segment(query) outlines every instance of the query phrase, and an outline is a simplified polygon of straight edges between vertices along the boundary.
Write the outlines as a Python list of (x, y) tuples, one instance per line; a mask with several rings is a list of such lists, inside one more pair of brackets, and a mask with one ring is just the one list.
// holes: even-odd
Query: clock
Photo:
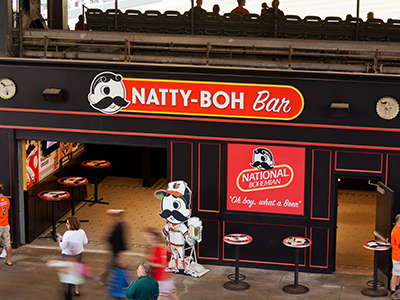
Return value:
[(385, 97), (380, 98), (377, 102), (376, 107), (376, 111), (379, 116), (383, 119), (389, 120), (394, 118), (398, 115), (399, 111), (399, 105), (397, 101), (397, 100), (392, 97), (385, 96)]
[(14, 81), (8, 78), (1, 78), (0, 81), (0, 98), (5, 99), (11, 99), (16, 93), (17, 89), (16, 85)]

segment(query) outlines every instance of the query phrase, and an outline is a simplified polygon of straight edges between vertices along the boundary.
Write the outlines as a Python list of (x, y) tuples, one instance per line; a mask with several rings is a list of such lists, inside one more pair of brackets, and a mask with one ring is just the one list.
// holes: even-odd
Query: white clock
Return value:
[(0, 81), (0, 98), (5, 99), (11, 99), (16, 93), (17, 89), (16, 85), (14, 81), (8, 78), (1, 78)]
[(389, 120), (394, 118), (398, 115), (399, 111), (399, 105), (397, 101), (397, 100), (392, 97), (391, 97), (386, 96), (379, 99), (376, 105), (376, 111), (379, 116), (384, 119)]

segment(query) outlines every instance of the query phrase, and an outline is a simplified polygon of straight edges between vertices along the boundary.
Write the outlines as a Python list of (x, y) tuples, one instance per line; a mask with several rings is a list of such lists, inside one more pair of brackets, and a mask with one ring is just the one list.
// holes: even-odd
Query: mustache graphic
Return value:
[(258, 168), (258, 166), (261, 166), (262, 168), (262, 170), (266, 170), (274, 168), (268, 165), (270, 164), (263, 162), (253, 162), (255, 163), (249, 165), (253, 166), (251, 167)]
[(106, 97), (104, 98), (100, 101), (98, 103), (92, 104), (93, 106), (99, 109), (104, 109), (108, 107), (112, 104), (114, 103), (121, 107), (124, 107), (128, 105), (130, 103), (127, 101), (120, 96), (114, 97), (116, 98)]
[(187, 220), (188, 219), (184, 216), (178, 211), (171, 211), (167, 209), (158, 215), (163, 218), (166, 219), (172, 215), (177, 220), (182, 222)]

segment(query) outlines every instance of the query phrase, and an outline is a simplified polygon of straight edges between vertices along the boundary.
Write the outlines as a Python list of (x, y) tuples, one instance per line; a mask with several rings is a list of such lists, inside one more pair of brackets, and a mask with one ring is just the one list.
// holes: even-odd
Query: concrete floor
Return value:
[[(308, 294), (298, 295), (287, 294), (281, 290), (285, 285), (294, 283), (294, 273), (289, 271), (278, 271), (248, 268), (241, 268), (240, 271), (247, 276), (246, 282), (250, 284), (250, 289), (243, 291), (228, 291), (222, 285), (228, 281), (227, 275), (234, 272), (234, 267), (205, 265), (211, 271), (199, 278), (173, 274), (177, 290), (177, 294), (181, 300), (214, 299), (250, 299), (254, 300), (261, 299), (309, 299), (340, 300), (363, 299), (370, 298), (361, 294), (362, 289), (366, 288), (366, 283), (373, 276), (336, 274), (331, 275), (303, 273), (299, 273), (299, 284), (306, 285), (309, 289)], [(14, 250), (12, 258), (14, 264), (10, 267), (0, 262), (0, 298), (5, 300), (12, 299), (30, 300), (49, 299), (55, 300), (63, 299), (64, 286), (59, 282), (55, 270), (46, 266), (46, 262), (50, 260), (61, 260), (61, 253), (53, 241), (54, 245), (44, 246), (26, 245)], [(107, 260), (108, 255), (107, 251), (88, 248), (84, 254), (84, 261), (90, 265), (93, 275), (81, 287), (81, 295), (78, 299), (108, 299), (104, 295), (106, 286), (99, 286), (94, 279), (102, 272)], [(138, 264), (143, 260), (142, 256), (134, 251), (128, 251), (129, 268), (134, 274)]]
[[(80, 299), (106, 299), (105, 292), (106, 287), (97, 284), (95, 278), (101, 274), (109, 256), (108, 245), (104, 241), (104, 236), (110, 226), (109, 221), (105, 213), (106, 208), (120, 208), (125, 209), (126, 213), (125, 221), (129, 223), (128, 237), (129, 241), (126, 256), (129, 262), (129, 268), (134, 276), (139, 263), (144, 260), (145, 246), (140, 234), (141, 228), (148, 227), (162, 228), (164, 221), (158, 215), (160, 202), (153, 195), (155, 190), (164, 187), (165, 182), (157, 183), (153, 188), (141, 188), (141, 182), (135, 179), (130, 179), (107, 177), (99, 186), (99, 196), (109, 201), (111, 205), (103, 205), (97, 204), (91, 207), (84, 203), (77, 206), (76, 216), (80, 219), (89, 219), (88, 223), (82, 223), (82, 227), (86, 232), (90, 243), (85, 246), (83, 261), (91, 267), (93, 277), (86, 280), (81, 289)], [(251, 285), (247, 291), (227, 291), (223, 286), (227, 279), (228, 274), (234, 273), (234, 266), (203, 265), (211, 271), (199, 278), (173, 274), (177, 290), (177, 294), (181, 300), (214, 299), (246, 299), (250, 300), (265, 299), (312, 299), (337, 300), (368, 299), (360, 292), (366, 287), (366, 282), (372, 279), (372, 275), (356, 275), (343, 272), (331, 275), (304, 273), (299, 273), (299, 283), (308, 287), (310, 292), (302, 295), (292, 295), (284, 293), (281, 289), (286, 285), (294, 283), (294, 271), (279, 271), (250, 268), (240, 268), (240, 273), (246, 275), (246, 282)], [(61, 260), (61, 251), (57, 244), (51, 239), (37, 239), (32, 243), (13, 250), (12, 260), (14, 264), (10, 267), (0, 261), (0, 300), (19, 299), (24, 300), (49, 299), (54, 300), (63, 299), (64, 285), (59, 282), (56, 270), (45, 265), (50, 260)], [(58, 224), (57, 231), (63, 234), (66, 229), (65, 224)], [(88, 187), (88, 198), (93, 197), (93, 186), (91, 183)], [(42, 236), (46, 236), (51, 230), (50, 227)]]

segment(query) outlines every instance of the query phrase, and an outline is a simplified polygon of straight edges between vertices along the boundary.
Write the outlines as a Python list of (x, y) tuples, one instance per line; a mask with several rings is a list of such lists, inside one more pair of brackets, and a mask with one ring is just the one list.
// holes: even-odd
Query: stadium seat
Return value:
[(332, 40), (342, 40), (344, 37), (344, 28), (342, 19), (339, 17), (330, 16), (325, 18), (324, 23), (323, 30), (324, 28), (324, 35), (325, 39)]
[(323, 29), (323, 23), (320, 17), (316, 16), (306, 16), (303, 20), (303, 37), (307, 39), (322, 39), (324, 38)]
[(379, 19), (368, 19), (364, 24), (364, 36), (366, 41), (386, 41), (386, 25), (383, 20)]
[(125, 27), (125, 31), (130, 32), (143, 32), (143, 20), (142, 13), (138, 10), (126, 10), (125, 13), (124, 19)]
[[(356, 40), (357, 20), (357, 18), (347, 18), (344, 25), (344, 39), (347, 40)], [(363, 22), (360, 18), (359, 20), (358, 36), (358, 40), (362, 40), (364, 39), (363, 30)]]
[(163, 16), (159, 11), (155, 10), (147, 10), (143, 15), (143, 20), (144, 32), (151, 33), (164, 33), (164, 27)]
[(303, 23), (302, 19), (298, 16), (294, 15), (285, 15), (283, 19), (283, 36), (286, 38), (292, 38), (294, 39), (303, 38)]
[[(183, 14), (183, 30), (185, 34), (191, 34), (192, 32), (192, 16), (191, 11), (188, 11)], [(201, 16), (198, 12), (195, 11), (193, 16), (194, 20), (194, 34), (199, 35), (203, 34), (203, 22)]]
[(182, 25), (183, 18), (179, 11), (165, 11), (163, 15), (164, 19), (164, 21), (165, 33), (174, 34), (181, 34), (183, 30), (183, 23)]
[(242, 34), (242, 17), (239, 15), (235, 13), (226, 13), (222, 16), (223, 24), (223, 34), (227, 36), (241, 36)]
[(386, 30), (388, 31), (386, 33), (387, 37), (387, 41), (390, 42), (400, 42), (400, 20), (392, 19), (388, 19), (387, 24)]
[(207, 12), (202, 15), (203, 29), (203, 34), (206, 35), (222, 35), (223, 31), (223, 27), (221, 17), (219, 14), (212, 12)]
[(88, 9), (86, 12), (86, 17), (88, 30), (95, 31), (101, 31), (105, 30), (105, 24), (104, 13), (99, 9)]
[[(267, 13), (261, 17), (261, 23), (263, 36), (266, 37), (274, 38), (275, 36), (275, 18), (273, 14)], [(277, 27), (277, 37), (281, 37), (282, 22), (282, 18), (278, 18)]]
[(104, 14), (105, 25), (105, 29), (108, 31), (124, 31), (124, 14), (119, 10), (117, 10), (117, 22), (118, 30), (116, 30), (115, 25), (115, 9), (107, 9)]
[(242, 18), (243, 35), (245, 36), (252, 37), (257, 37), (262, 36), (262, 34), (261, 17), (257, 14), (245, 14)]

